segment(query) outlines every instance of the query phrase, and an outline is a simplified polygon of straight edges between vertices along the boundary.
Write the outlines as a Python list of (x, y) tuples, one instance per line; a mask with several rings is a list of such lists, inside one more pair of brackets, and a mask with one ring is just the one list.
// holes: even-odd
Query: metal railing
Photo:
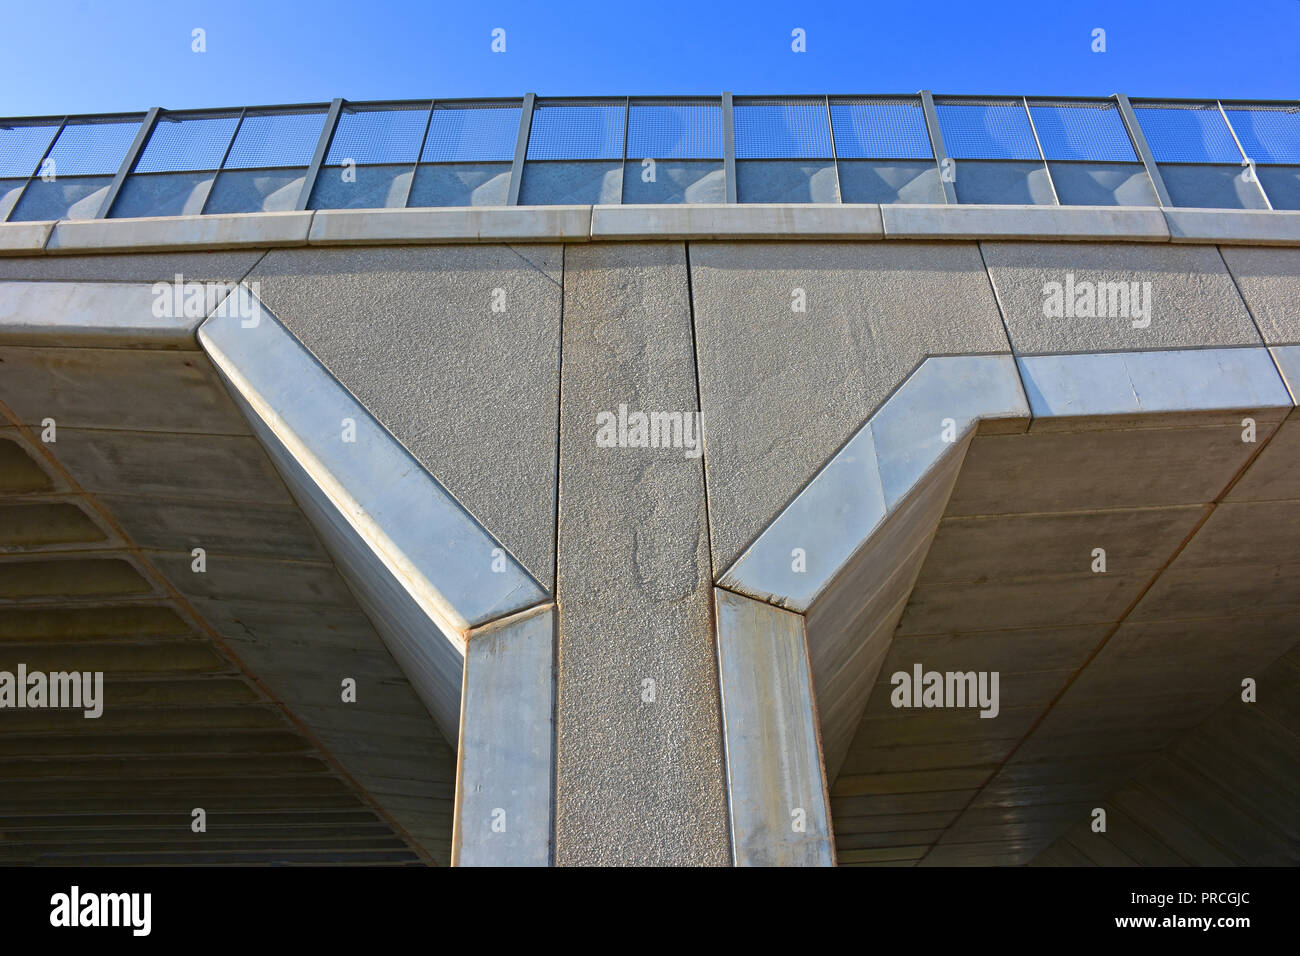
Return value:
[(726, 202), (899, 202), (1147, 205), (1275, 209), (1300, 209), (1300, 103), (1004, 96), (940, 96), (920, 94), (862, 96), (539, 98), (326, 103), (179, 111), (155, 108), (141, 114), (0, 119), (0, 221), (225, 213), (297, 209), (584, 203)]

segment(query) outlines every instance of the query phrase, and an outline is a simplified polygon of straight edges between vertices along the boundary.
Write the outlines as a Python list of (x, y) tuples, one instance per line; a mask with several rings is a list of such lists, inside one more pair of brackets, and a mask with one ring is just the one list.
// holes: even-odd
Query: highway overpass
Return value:
[[(941, 96), (904, 96), (356, 102), (3, 121), (0, 141), (0, 863), (350, 863), (498, 865), (1296, 865), (1300, 846), (1300, 104)], [(27, 674), (103, 674), (100, 716), (68, 704)]]

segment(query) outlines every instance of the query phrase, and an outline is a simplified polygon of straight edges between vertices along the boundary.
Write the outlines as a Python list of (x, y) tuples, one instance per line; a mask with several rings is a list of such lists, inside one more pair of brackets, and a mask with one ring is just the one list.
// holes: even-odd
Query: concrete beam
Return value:
[(471, 631), (467, 645), (461, 711), (452, 866), (547, 866), (552, 862), (554, 734), (554, 608), (548, 605)]
[(796, 615), (719, 588), (715, 589), (719, 664), (734, 863), (743, 866), (834, 866), (830, 816), (803, 621)]
[(213, 316), (199, 329), (199, 339), (223, 377), (231, 393), (370, 616), (393, 655), (449, 740), (457, 739), (465, 642), (470, 629), (541, 602), (546, 593), (287, 331), (256, 299), (252, 317)]
[(163, 316), (154, 314), (159, 291), (147, 283), (36, 282), (0, 282), (0, 344), (30, 346), (172, 349), (197, 350), (194, 333), (198, 325), (217, 303), (216, 292), (205, 289), (202, 315), (193, 316), (175, 315), (175, 297), (168, 286)]

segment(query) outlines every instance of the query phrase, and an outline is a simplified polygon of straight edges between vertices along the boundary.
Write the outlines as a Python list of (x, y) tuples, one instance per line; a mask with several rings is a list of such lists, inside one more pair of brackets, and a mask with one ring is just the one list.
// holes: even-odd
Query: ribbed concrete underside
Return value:
[[(62, 348), (0, 347), (0, 403), (7, 423), (0, 430), (0, 671), (104, 671), (106, 704), (98, 720), (67, 710), (6, 710), (0, 746), (0, 861), (53, 863), (448, 862), (455, 759), (230, 400), (203, 353), (182, 348)], [(357, 681), (357, 703), (342, 702), (343, 678)], [(207, 812), (207, 833), (190, 830), (195, 807)], [(55, 420), (54, 441), (40, 441), (45, 417)], [(204, 571), (195, 571), (193, 548), (203, 548)]]
[[(1069, 829), (1071, 843), (1084, 853), (1109, 838), (1089, 831), (1092, 808), (1115, 805), (1133, 784), (1155, 773), (1171, 813), (1193, 813), (1205, 799), (1194, 774), (1167, 770), (1171, 755), (1189, 748), (1210, 766), (1263, 753), (1264, 768), (1231, 774), (1223, 801), (1236, 808), (1223, 825), (1239, 838), (1218, 862), (1269, 864), (1297, 861), (1294, 827), (1278, 829), (1279, 794), (1293, 793), (1297, 778), (1293, 732), (1241, 700), (1243, 678), (1253, 678), (1274, 713), (1286, 714), (1295, 679), (1280, 659), (1300, 642), (1300, 479), (1300, 422), (1278, 423), (1282, 410), (1246, 411), (1209, 416), (1149, 416), (1137, 427), (1096, 418), (973, 439), (830, 794), (840, 864), (937, 865), (1024, 864)], [(981, 718), (978, 708), (898, 708), (891, 703), (892, 676), (920, 664), (926, 672), (1000, 672), (1000, 708), (995, 718)], [(1174, 858), (1209, 863), (1197, 840), (1156, 819), (1157, 834)], [(1138, 818), (1113, 813), (1108, 837), (1129, 844)], [(1256, 421), (1256, 442), (1243, 441), (1243, 416)]]

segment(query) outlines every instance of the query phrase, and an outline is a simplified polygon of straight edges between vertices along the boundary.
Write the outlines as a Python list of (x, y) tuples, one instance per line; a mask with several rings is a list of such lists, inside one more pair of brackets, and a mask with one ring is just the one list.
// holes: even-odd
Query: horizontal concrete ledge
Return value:
[(1267, 245), (1300, 245), (1300, 211), (1193, 209), (1165, 209), (1164, 213), (1173, 242)]
[(39, 254), (43, 252), (55, 224), (52, 220), (38, 222), (0, 223), (0, 255), (24, 255)]
[(1170, 232), (1160, 210), (1152, 207), (1005, 205), (954, 205), (899, 204), (881, 206), (886, 239), (1013, 239), (1131, 241), (1169, 241)]
[(674, 240), (957, 240), (1124, 241), (1283, 245), (1300, 245), (1300, 212), (1257, 210), (1165, 209), (1146, 207), (1002, 205), (854, 204), (709, 204), (446, 207), (407, 209), (332, 210), (0, 224), (0, 255), (99, 253), (317, 245), (385, 245), (490, 242), (554, 242)]
[(879, 239), (884, 237), (880, 205), (870, 204), (824, 204), (730, 204), (614, 205), (592, 207), (591, 235), (593, 239), (626, 240), (650, 238), (694, 239), (827, 239)]
[(319, 210), (310, 231), (311, 245), (526, 241), (587, 241), (591, 233), (592, 206), (525, 206), (521, 207), (458, 207), (364, 210)]
[[(100, 283), (0, 281), (0, 345), (100, 348), (199, 349), (194, 332), (204, 316), (185, 317), (183, 307), (176, 310), (172, 285), (164, 283)], [(216, 307), (220, 292), (215, 285), (204, 287), (204, 315)], [(157, 308), (161, 293), (163, 309)]]
[(313, 212), (266, 212), (259, 213), (92, 220), (67, 220), (56, 223), (46, 246), (47, 253), (165, 250), (180, 247), (191, 249), (214, 249), (305, 245)]
[(1141, 425), (1151, 415), (1157, 425), (1169, 415), (1292, 407), (1291, 397), (1267, 348), (1257, 348), (1199, 349), (1120, 353), (1046, 355), (1021, 357), (1016, 360), (1034, 420), (1031, 431), (1069, 429), (1078, 421), (1104, 415), (1110, 427)]

